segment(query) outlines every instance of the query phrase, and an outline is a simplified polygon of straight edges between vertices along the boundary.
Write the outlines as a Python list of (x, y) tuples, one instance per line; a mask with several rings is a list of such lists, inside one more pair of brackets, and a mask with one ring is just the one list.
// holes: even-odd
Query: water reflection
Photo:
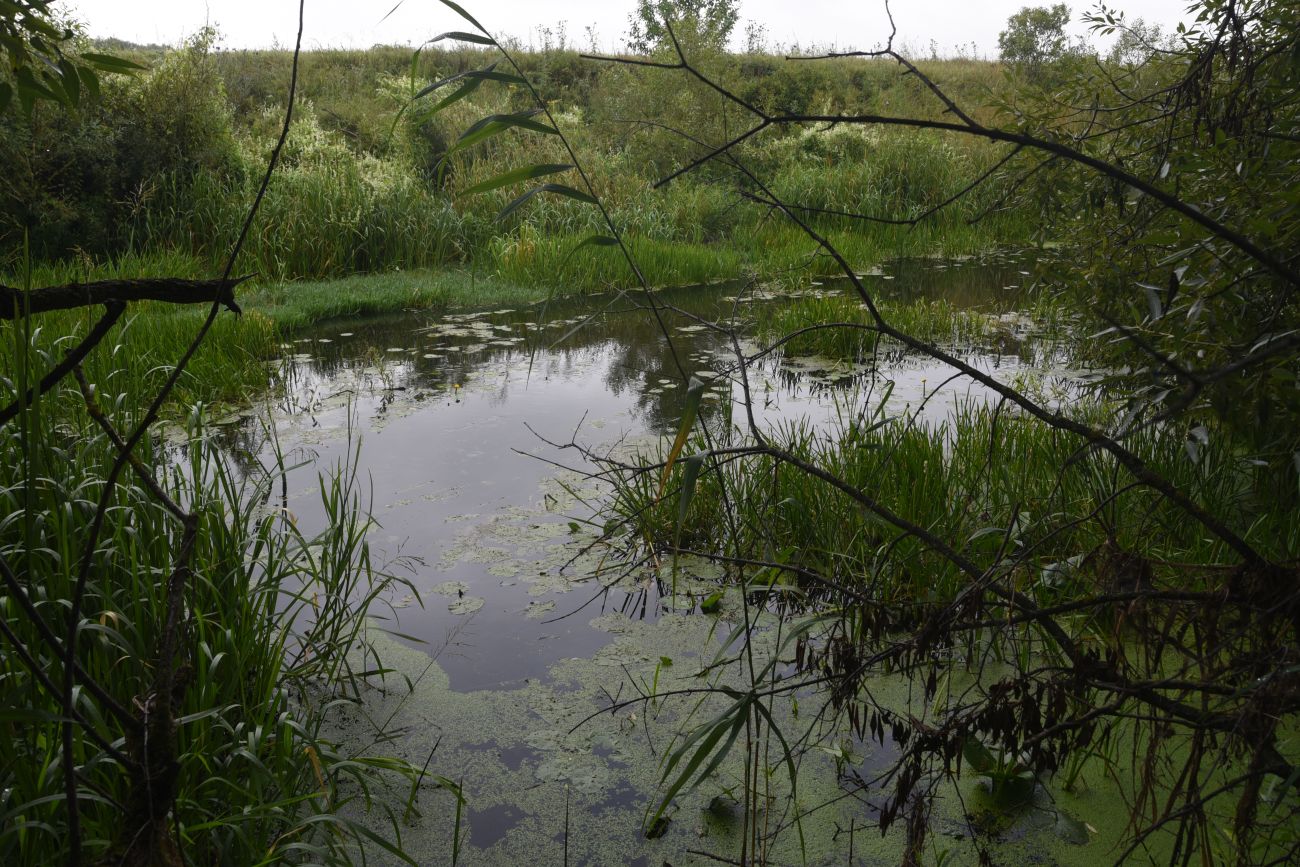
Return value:
[[(592, 562), (568, 563), (582, 544), (598, 535), (592, 521), (603, 490), (579, 473), (561, 472), (534, 454), (584, 470), (579, 455), (547, 446), (576, 439), (593, 446), (662, 436), (677, 429), (690, 376), (713, 378), (720, 384), (700, 413), (716, 431), (726, 427), (743, 397), (731, 338), (698, 323), (747, 316), (756, 304), (789, 303), (787, 297), (737, 284), (657, 292), (666, 333), (635, 297), (609, 297), (515, 309), (404, 314), (321, 326), (286, 344), (280, 367), (283, 387), (270, 411), (281, 448), (316, 461), (291, 472), (284, 502), (307, 532), (325, 518), (319, 502), (317, 473), (344, 457), (351, 437), (361, 436), (361, 477), (369, 480), (378, 527), (370, 537), (380, 555), (409, 557), (420, 598), (393, 599), (395, 627), (435, 648), (454, 689), (500, 688), (543, 676), (556, 659), (590, 655), (610, 642), (610, 634), (588, 626), (592, 618), (611, 611), (652, 619), (661, 608), (652, 585), (608, 582), (583, 574)], [(868, 363), (832, 364), (773, 355), (748, 370), (754, 414), (766, 426), (801, 419), (827, 426), (847, 412), (861, 412), (887, 391), (897, 408), (923, 407), (923, 420), (938, 424), (963, 400), (992, 400), (991, 392), (964, 379), (946, 381), (951, 371), (937, 363), (887, 347)], [(1027, 267), (1014, 260), (968, 263), (906, 262), (865, 278), (874, 290), (895, 297), (938, 299), (998, 315), (1012, 310)], [(984, 345), (959, 348), (964, 360), (1002, 380), (1059, 365), (1059, 349), (1010, 327)], [(273, 451), (266, 427), (234, 418), (220, 430), (226, 444), (250, 472)], [(829, 282), (800, 292), (842, 293), (847, 287)]]

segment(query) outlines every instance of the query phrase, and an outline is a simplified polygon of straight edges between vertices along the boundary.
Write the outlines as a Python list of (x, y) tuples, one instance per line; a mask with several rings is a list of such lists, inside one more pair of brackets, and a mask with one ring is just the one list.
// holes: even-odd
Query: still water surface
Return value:
[[(719, 640), (706, 617), (667, 613), (653, 581), (606, 578), (598, 556), (581, 553), (599, 534), (599, 507), (608, 490), (582, 474), (591, 469), (577, 450), (556, 447), (576, 440), (589, 449), (649, 450), (677, 429), (691, 376), (714, 381), (701, 416), (716, 429), (742, 408), (732, 339), (701, 322), (735, 323), (749, 352), (758, 346), (744, 332), (755, 305), (788, 303), (792, 294), (846, 292), (834, 283), (782, 294), (733, 284), (656, 292), (657, 318), (640, 297), (607, 296), (525, 308), (420, 312), (320, 326), (286, 345), (284, 392), (270, 412), (281, 449), (312, 462), (290, 473), (286, 500), (300, 526), (309, 532), (322, 521), (316, 475), (356, 453), (379, 527), (369, 535), (378, 556), (411, 580), (416, 593), (400, 592), (376, 613), (404, 637), (396, 666), (428, 694), (390, 700), (410, 758), (441, 773), (461, 772), (469, 799), (462, 863), (512, 863), (537, 856), (539, 842), (559, 839), (557, 798), (575, 798), (584, 831), (570, 829), (572, 863), (649, 863), (712, 842), (723, 848), (728, 830), (681, 817), (662, 840), (645, 841), (639, 831), (657, 773), (650, 726), (633, 715), (602, 723), (603, 729), (574, 735), (567, 728), (635, 678), (665, 671), (663, 659), (695, 659)], [(900, 409), (924, 404), (923, 419), (937, 426), (961, 401), (987, 401), (988, 393), (960, 379), (936, 388), (951, 371), (915, 357), (885, 351), (873, 364), (850, 365), (775, 356), (749, 371), (753, 411), (764, 426), (798, 420), (830, 430), (836, 419), (864, 409), (891, 383), (890, 401)], [(1011, 314), (1028, 267), (1012, 259), (974, 262), (901, 262), (865, 279), (874, 291), (901, 299), (942, 300), (1000, 318), (1007, 325), (983, 345), (958, 347), (964, 359), (1008, 381), (1029, 371), (1056, 378), (1050, 342), (1032, 339), (1032, 325)], [(409, 829), (406, 846), (445, 861), (450, 823), (444, 803)], [(231, 441), (250, 454), (271, 455), (264, 428), (250, 421), (226, 429)], [(828, 863), (842, 863), (848, 841), (836, 835), (821, 851)], [(864, 821), (862, 806), (837, 805), (832, 822)], [(651, 758), (638, 757), (629, 730), (643, 724)], [(678, 720), (668, 711), (661, 722), (668, 733)]]
[[(315, 473), (345, 457), (351, 436), (359, 439), (361, 476), (368, 479), (380, 530), (371, 536), (379, 551), (408, 558), (423, 600), (396, 599), (401, 631), (436, 645), (458, 628), (455, 651), (440, 658), (456, 689), (482, 689), (545, 675), (550, 660), (593, 653), (609, 636), (587, 628), (586, 620), (531, 617), (539, 603), (555, 602), (557, 614), (583, 599), (582, 587), (557, 575), (546, 553), (571, 534), (569, 523), (594, 517), (587, 502), (570, 511), (557, 508), (566, 493), (556, 481), (579, 482), (549, 461), (590, 470), (576, 452), (552, 447), (575, 439), (591, 449), (675, 433), (690, 376), (713, 377), (735, 365), (730, 340), (691, 319), (742, 323), (754, 303), (780, 304), (789, 294), (756, 302), (754, 291), (731, 285), (660, 292), (657, 303), (686, 312), (663, 311), (666, 334), (638, 298), (605, 297), (531, 308), (459, 311), (438, 316), (421, 312), (329, 325), (301, 335), (284, 360), (288, 390), (274, 415), (282, 447), (317, 460), (296, 473), (291, 508), (306, 529), (321, 518), (315, 496)], [(959, 379), (933, 392), (949, 373), (941, 364), (884, 353), (875, 370), (802, 358), (777, 359), (749, 373), (755, 413), (764, 425), (799, 419), (824, 426), (892, 383), (891, 401), (900, 408), (926, 401), (924, 417), (938, 424), (960, 400), (989, 400), (986, 390)], [(940, 299), (993, 314), (1005, 312), (1025, 271), (1020, 263), (939, 263), (901, 262), (869, 281), (875, 289), (903, 298)], [(1023, 340), (1023, 326), (1014, 323), (994, 345), (963, 348), (963, 357), (1009, 381), (1043, 358)], [(726, 403), (744, 399), (738, 383), (722, 380), (706, 403), (705, 416), (718, 420)], [(469, 624), (463, 622), (466, 596), (484, 600)], [(588, 610), (593, 617), (628, 600), (611, 598)], [(802, 292), (847, 291), (832, 284)], [(450, 599), (434, 590), (462, 590)]]

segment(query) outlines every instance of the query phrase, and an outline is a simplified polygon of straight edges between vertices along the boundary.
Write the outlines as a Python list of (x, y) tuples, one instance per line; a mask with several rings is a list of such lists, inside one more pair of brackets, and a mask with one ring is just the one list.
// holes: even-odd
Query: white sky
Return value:
[[(297, 0), (64, 0), (62, 6), (88, 25), (91, 36), (113, 36), (137, 42), (174, 44), (209, 22), (219, 27), (225, 48), (292, 46), (296, 30)], [(304, 40), (305, 47), (367, 47), (376, 43), (414, 44), (446, 30), (465, 29), (465, 23), (435, 0), (407, 0), (389, 19), (379, 22), (397, 0), (307, 0)], [(881, 0), (741, 0), (741, 28), (750, 20), (765, 25), (770, 43), (870, 48), (888, 33)], [(995, 56), (997, 36), (1008, 16), (1024, 5), (1048, 5), (1052, 0), (893, 0), (900, 43), (914, 54), (928, 53), (932, 39), (942, 54), (953, 54), (957, 45), (969, 52), (972, 41), (980, 55)], [(587, 48), (586, 27), (594, 25), (601, 50), (619, 49), (635, 0), (461, 0), (462, 5), (497, 35), (513, 35), (526, 43), (539, 43), (538, 29), (565, 21), (570, 42)], [(1169, 28), (1182, 18), (1188, 0), (1110, 0), (1110, 6)], [(1069, 4), (1076, 17), (1092, 5), (1092, 0), (1074, 0)]]

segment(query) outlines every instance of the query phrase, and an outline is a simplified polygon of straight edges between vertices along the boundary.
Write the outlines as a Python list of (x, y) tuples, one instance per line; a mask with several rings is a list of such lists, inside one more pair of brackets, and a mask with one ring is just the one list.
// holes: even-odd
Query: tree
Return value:
[(1105, 56), (1108, 61), (1115, 64), (1131, 66), (1143, 63), (1162, 47), (1166, 40), (1161, 28), (1158, 24), (1148, 24), (1142, 18), (1138, 18), (1127, 24), (1121, 20), (1115, 27), (1117, 39)]
[(739, 20), (738, 0), (638, 0), (638, 5), (631, 17), (627, 43), (634, 51), (646, 53), (663, 43), (669, 35), (664, 21), (671, 22), (679, 36), (685, 33), (692, 35), (704, 46), (719, 49), (723, 48)]
[(1036, 69), (1061, 58), (1066, 54), (1069, 42), (1064, 29), (1070, 19), (1070, 9), (1062, 3), (1047, 7), (1024, 7), (1008, 19), (1007, 29), (1000, 33), (998, 42), (1001, 60), (1009, 63)]
[(52, 11), (53, 0), (15, 0), (0, 4), (0, 54), (3, 58), (5, 78), (0, 78), (0, 112), (5, 111), (16, 94), (25, 112), (30, 114), (37, 101), (48, 100), (74, 108), (80, 101), (83, 90), (94, 96), (99, 92), (98, 72), (118, 73), (141, 69), (139, 65), (111, 55), (76, 51), (76, 31)]

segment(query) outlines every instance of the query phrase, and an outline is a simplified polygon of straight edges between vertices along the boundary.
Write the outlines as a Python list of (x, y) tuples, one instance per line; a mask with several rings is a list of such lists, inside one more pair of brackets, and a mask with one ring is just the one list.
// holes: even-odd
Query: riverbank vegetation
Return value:
[[(487, 51), (436, 45), (411, 58), (408, 48), (306, 52), (300, 70), (302, 98), (276, 183), (270, 188), (247, 246), (246, 267), (264, 281), (315, 279), (429, 268), (463, 270), (519, 282), (584, 292), (626, 282), (614, 255), (567, 255), (594, 227), (591, 210), (567, 199), (541, 202), (503, 222), (496, 219), (507, 192), (465, 198), (460, 192), (515, 165), (555, 161), (554, 142), (527, 136), (499, 136), (472, 148), (452, 149), (463, 130), (478, 117), (527, 109), (529, 97), (519, 88), (482, 88), (434, 116), (426, 98), (403, 110), (419, 86), (491, 63)], [(205, 31), (180, 49), (126, 55), (150, 68), (132, 77), (105, 82), (103, 99), (72, 113), (41, 105), (31, 118), (6, 114), (0, 144), (13, 173), (0, 196), (0, 256), (12, 266), (26, 242), (34, 260), (104, 263), (123, 257), (193, 257), (195, 269), (210, 268), (234, 240), (274, 137), (287, 81), (285, 52), (219, 50), (217, 34)], [(569, 48), (520, 54), (523, 69), (558, 115), (606, 204), (636, 249), (654, 285), (700, 282), (756, 272), (767, 276), (801, 263), (813, 250), (796, 231), (750, 207), (725, 175), (704, 171), (656, 192), (650, 184), (696, 148), (671, 132), (692, 120), (699, 90), (595, 66)], [(813, 207), (843, 211), (866, 208), (897, 216), (915, 215), (947, 198), (996, 158), (983, 143), (842, 127), (796, 131), (755, 142), (745, 155), (781, 179), (777, 189)], [(787, 111), (873, 111), (920, 103), (923, 87), (882, 63), (787, 64), (773, 55), (717, 55), (718, 71), (744, 98)], [(930, 253), (961, 253), (1029, 237), (1035, 226), (1018, 215), (995, 214), (974, 228), (965, 222), (997, 202), (991, 189), (914, 231), (905, 226), (867, 226), (826, 214), (818, 222), (868, 258)], [(935, 60), (929, 68), (992, 117), (991, 92), (1003, 75), (995, 63)], [(719, 104), (713, 125), (735, 123), (734, 110)]]
[[(574, 251), (599, 228), (591, 208), (566, 198), (540, 200), (500, 221), (508, 190), (467, 197), (461, 191), (521, 164), (564, 161), (547, 136), (497, 136), (470, 149), (452, 147), (474, 119), (526, 109), (528, 96), (520, 87), (480, 88), (442, 112), (431, 113), (434, 96), (411, 102), (416, 86), (490, 64), (488, 51), (440, 44), (423, 49), (413, 61), (409, 48), (304, 52), (300, 66), (300, 99), (277, 176), (263, 199), (240, 264), (254, 278), (239, 289), (245, 320), (218, 324), (180, 395), (225, 402), (259, 390), (267, 382), (263, 362), (293, 330), (326, 318), (421, 307), (537, 301), (553, 295), (604, 291), (629, 285), (624, 261), (607, 247)], [(205, 30), (181, 48), (119, 52), (144, 70), (104, 81), (102, 98), (69, 111), (52, 104), (0, 116), (0, 158), (15, 170), (0, 192), (0, 284), (46, 286), (142, 274), (194, 278), (210, 274), (237, 237), (277, 131), (290, 65), (287, 51), (220, 51), (218, 34)], [(836, 268), (798, 229), (752, 206), (726, 173), (702, 171), (657, 191), (651, 186), (663, 171), (698, 148), (672, 131), (690, 123), (700, 92), (617, 70), (600, 70), (569, 47), (520, 54), (521, 66), (553, 107), (651, 285), (681, 285), (741, 277), (795, 281)], [(915, 216), (947, 199), (997, 158), (985, 143), (839, 127), (772, 136), (746, 150), (746, 157), (780, 179), (777, 189), (811, 208)], [(747, 99), (782, 109), (856, 112), (919, 104), (923, 88), (880, 63), (789, 64), (769, 54), (716, 55), (713, 62)], [(872, 263), (907, 255), (960, 254), (1031, 240), (1037, 224), (998, 207), (1000, 192), (990, 187), (919, 226), (868, 224), (827, 212), (815, 222), (859, 261)], [(125, 342), (117, 362), (154, 371), (182, 349), (196, 316), (168, 305), (139, 305), (147, 340)], [(937, 59), (928, 66), (993, 117), (991, 93), (1003, 76), (995, 63)], [(721, 105), (714, 126), (725, 129), (730, 109)], [(80, 327), (69, 321), (46, 336)]]
[[(616, 492), (601, 525), (639, 585), (674, 592), (684, 555), (725, 566), (698, 608), (710, 616), (729, 598), (736, 626), (711, 666), (735, 669), (720, 714), (662, 749), (662, 791), (642, 830), (661, 836), (675, 797), (743, 749), (745, 781), (722, 792), (742, 807), (742, 849), (709, 856), (751, 864), (800, 811), (795, 764), (806, 749), (840, 749), (846, 786), (882, 828), (905, 825), (904, 864), (948, 857), (927, 822), (936, 793), (986, 788), (995, 800), (1108, 778), (1130, 813), (1116, 861), (1286, 863), (1300, 851), (1296, 721), (1300, 708), (1300, 404), (1297, 387), (1297, 26), (1286, 2), (1203, 0), (1196, 25), (1155, 46), (1134, 35), (1127, 50), (1102, 62), (1060, 39), (1060, 15), (1023, 16), (1009, 64), (909, 60), (892, 50), (807, 63), (719, 52), (707, 28), (643, 30), (647, 58), (580, 59), (573, 51), (520, 52), (480, 30), (411, 52), (219, 52), (209, 32), (176, 51), (127, 54), (147, 70), (97, 83), (101, 99), (80, 101), (76, 61), (53, 57), (63, 87), (0, 116), (0, 156), (15, 169), (0, 193), (0, 249), (13, 301), (4, 332), (5, 405), (0, 553), (9, 737), (0, 751), (0, 846), (22, 864), (64, 856), (146, 863), (346, 859), (360, 841), (392, 851), (402, 828), (382, 839), (337, 812), (378, 770), (424, 778), (399, 762), (350, 757), (318, 736), (326, 713), (383, 666), (365, 657), (365, 613), (399, 579), (370, 560), (367, 513), (348, 465), (320, 481), (329, 530), (308, 539), (274, 489), (285, 468), (238, 465), (202, 437), (202, 402), (258, 391), (284, 335), (320, 319), (405, 307), (629, 288), (651, 308), (656, 285), (748, 276), (736, 307), (759, 285), (839, 275), (850, 294), (819, 293), (745, 319), (756, 334), (709, 322), (735, 350), (702, 382), (688, 379), (677, 437), (658, 455), (591, 454)], [(1056, 241), (1027, 271), (1010, 321), (933, 299), (886, 298), (866, 275), (885, 257), (960, 253)], [(777, 360), (812, 353), (851, 369), (858, 390), (835, 425), (758, 423), (751, 379)], [(30, 313), (44, 286), (159, 270), (196, 280), (211, 306), (206, 320), (155, 297), (126, 309), (118, 298)], [(931, 424), (913, 404), (897, 405), (882, 354), (932, 364), (991, 395)], [(1034, 323), (1068, 347), (1036, 375), (1005, 377), (974, 359), (1008, 324)], [(708, 689), (658, 689), (609, 700), (609, 713)], [(839, 738), (880, 748), (884, 765), (856, 774)], [(872, 690), (877, 674), (910, 677), (914, 694), (893, 705)], [(192, 423), (182, 445), (152, 435), (166, 407)], [(1089, 844), (1087, 822), (1055, 816), (1056, 833), (1071, 847)], [(984, 859), (998, 840), (969, 819), (958, 833)], [(779, 822), (763, 794), (781, 773), (790, 781)], [(739, 400), (713, 413), (703, 397), (716, 384)], [(1137, 32), (1104, 9), (1090, 19), (1098, 29)], [(1066, 362), (1091, 364), (1049, 388), (1043, 379)], [(776, 639), (761, 666), (746, 643)], [(941, 391), (922, 380), (921, 404)]]
[[(364, 842), (396, 853), (394, 845), (338, 812), (352, 799), (365, 797), (375, 776), (408, 774), (405, 763), (340, 749), (321, 732), (333, 709), (379, 666), (367, 649), (380, 598), (406, 579), (372, 557), (367, 536), (373, 521), (357, 480), (355, 451), (336, 466), (318, 468), (319, 500), (329, 519), (318, 534), (301, 531), (282, 496), (288, 464), (278, 449), (260, 456), (228, 450), (207, 428), (204, 401), (266, 388), (266, 369), (256, 357), (274, 336), (271, 320), (254, 314), (239, 323), (216, 316), (222, 308), (237, 309), (229, 273), (240, 253), (234, 242), (220, 279), (142, 281), (137, 259), (118, 258), (116, 279), (72, 286), (34, 284), (29, 249), (16, 262), (19, 279), (3, 287), (0, 424), (0, 680), (4, 694), (0, 760), (0, 853), (13, 864), (92, 863), (140, 865), (348, 860)], [(0, 7), (7, 75), (0, 85), (0, 108), (27, 119), (52, 106), (89, 108), (104, 76), (133, 68), (120, 58), (83, 51), (42, 2)], [(154, 311), (206, 301), (209, 318)], [(155, 425), (167, 409), (176, 424), (166, 438)]]

